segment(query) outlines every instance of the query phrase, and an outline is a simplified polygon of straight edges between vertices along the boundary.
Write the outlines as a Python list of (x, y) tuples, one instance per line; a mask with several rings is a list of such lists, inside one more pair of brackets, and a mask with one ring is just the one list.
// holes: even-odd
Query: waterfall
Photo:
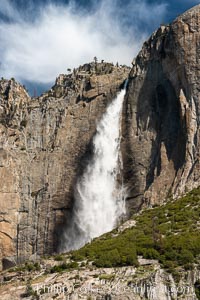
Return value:
[(121, 114), (123, 101), (126, 91), (126, 86), (122, 89), (108, 107), (105, 113), (97, 126), (97, 131), (93, 139), (93, 156), (90, 162), (82, 176), (77, 182), (75, 190), (75, 204), (73, 212), (73, 218), (69, 228), (65, 231), (62, 250), (67, 251), (77, 249), (79, 248), (96, 237), (101, 235), (106, 232), (110, 231), (116, 226), (119, 219), (125, 212), (125, 190), (122, 185), (117, 181), (117, 177), (119, 177), (121, 165), (120, 140), (120, 136)]

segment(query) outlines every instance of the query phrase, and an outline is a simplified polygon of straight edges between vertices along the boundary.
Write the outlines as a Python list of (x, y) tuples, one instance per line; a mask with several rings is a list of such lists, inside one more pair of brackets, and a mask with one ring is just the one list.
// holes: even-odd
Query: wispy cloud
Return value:
[(149, 26), (152, 28), (161, 22), (166, 11), (166, 4), (148, 4), (146, 0), (130, 1), (125, 5), (119, 0), (108, 1), (104, 0), (98, 2), (93, 9), (89, 11), (83, 10), (75, 5), (74, 2), (67, 5), (57, 5), (52, 2), (40, 9), (34, 12), (30, 9), (24, 12), (20, 11), (8, 0), (1, 0), (0, 13), (9, 19), (9, 22), (1, 19), (0, 26), (0, 61), (1, 59), (0, 72), (1, 76), (10, 77), (16, 77), (18, 80), (45, 83), (53, 82), (56, 76), (60, 73), (65, 73), (67, 68), (71, 68), (76, 67), (81, 64), (92, 60), (94, 56), (105, 60), (129, 65), (149, 32), (145, 29)]
[(11, 20), (15, 19), (15, 20), (19, 19), (18, 11), (15, 10), (13, 6), (9, 0), (1, 0), (0, 13), (7, 18)]

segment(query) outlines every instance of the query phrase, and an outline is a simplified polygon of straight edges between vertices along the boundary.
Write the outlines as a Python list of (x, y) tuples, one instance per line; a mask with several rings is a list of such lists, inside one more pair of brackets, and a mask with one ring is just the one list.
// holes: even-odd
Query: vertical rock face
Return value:
[(134, 61), (130, 75), (126, 100), (124, 104), (123, 119), (123, 140), (122, 144), (124, 163), (124, 174), (126, 183), (129, 188), (128, 206), (132, 209), (137, 209), (142, 205), (161, 204), (169, 195), (176, 196), (200, 185), (200, 166), (199, 162), (200, 134), (199, 124), (200, 116), (200, 90), (199, 86), (200, 78), (200, 4), (179, 17), (170, 26), (161, 26), (144, 45), (140, 53)]
[(77, 177), (81, 172), (90, 149), (90, 141), (96, 129), (96, 124), (104, 112), (108, 103), (112, 100), (128, 75), (129, 69), (121, 67), (114, 67), (110, 64), (103, 63), (99, 64), (87, 64), (75, 70), (69, 75), (61, 75), (57, 78), (56, 83), (52, 89), (40, 97), (31, 99), (24, 88), (13, 79), (9, 81), (5, 80), (0, 80), (0, 209), (0, 256), (3, 260), (3, 268), (14, 262), (19, 262), (33, 255), (40, 255), (53, 252), (57, 249), (61, 226), (67, 219), (73, 203), (73, 186)]
[[(5, 268), (14, 262), (19, 262), (33, 255), (40, 255), (54, 252), (57, 248), (62, 226), (68, 220), (74, 202), (73, 195), (73, 187), (77, 178), (82, 172), (91, 151), (91, 140), (95, 132), (97, 123), (106, 109), (107, 105), (114, 97), (128, 75), (130, 69), (103, 63), (93, 63), (82, 66), (68, 75), (60, 75), (52, 89), (40, 97), (31, 99), (24, 88), (13, 80), (0, 80), (0, 243), (0, 257)], [(124, 173), (124, 180), (130, 193), (127, 200), (129, 213), (146, 205), (161, 204), (169, 196), (175, 197), (200, 185), (200, 131), (199, 127), (200, 115), (200, 4), (179, 17), (170, 26), (161, 26), (144, 45), (134, 62), (129, 78), (127, 93), (123, 108), (122, 131), (122, 145)]]

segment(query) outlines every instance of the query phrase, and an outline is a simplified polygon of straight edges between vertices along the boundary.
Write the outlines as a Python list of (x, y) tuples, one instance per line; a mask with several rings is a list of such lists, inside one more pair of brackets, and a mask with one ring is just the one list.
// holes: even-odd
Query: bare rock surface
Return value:
[[(59, 76), (51, 90), (36, 98), (31, 98), (23, 87), (13, 79), (0, 81), (0, 245), (0, 256), (3, 269), (28, 259), (36, 259), (44, 254), (53, 253), (57, 250), (62, 228), (69, 219), (74, 202), (73, 191), (77, 178), (82, 172), (91, 154), (91, 140), (95, 132), (97, 123), (105, 111), (107, 106), (117, 93), (127, 77), (130, 70), (125, 67), (115, 67), (111, 64), (103, 63), (91, 63), (73, 70), (71, 74)], [(122, 147), (124, 181), (129, 191), (127, 202), (128, 212), (130, 213), (143, 207), (161, 204), (170, 196), (174, 198), (200, 185), (200, 165), (199, 161), (200, 137), (200, 96), (199, 92), (200, 70), (200, 4), (177, 18), (172, 24), (160, 27), (148, 40), (135, 60), (130, 73), (126, 97), (124, 102), (122, 124)], [(164, 299), (162, 281), (155, 297), (147, 299)], [(157, 287), (163, 271), (159, 269), (154, 275), (154, 279)], [(120, 227), (119, 232), (136, 224), (128, 222)], [(133, 299), (127, 293), (127, 298), (123, 298), (119, 295), (111, 299)], [(140, 295), (134, 295), (135, 299), (142, 299)], [(50, 281), (57, 277), (51, 276)]]
[(30, 98), (25, 89), (13, 79), (9, 80), (1, 79), (0, 84), (0, 210), (0, 256), (3, 260), (3, 267), (5, 268), (31, 257), (55, 252), (61, 235), (61, 229), (68, 218), (73, 204), (73, 190), (77, 177), (81, 172), (87, 161), (91, 150), (90, 142), (95, 132), (97, 123), (105, 111), (108, 104), (113, 99), (128, 76), (129, 68), (123, 67), (115, 67), (111, 64), (105, 63), (91, 63), (73, 70), (72, 74), (59, 76), (51, 90), (36, 98)]
[(172, 275), (163, 270), (156, 261), (149, 261), (147, 265), (142, 265), (136, 268), (131, 266), (127, 267), (113, 268), (95, 268), (94, 266), (88, 267), (80, 266), (78, 270), (65, 271), (60, 273), (52, 273), (48, 271), (51, 267), (62, 263), (56, 262), (52, 259), (42, 261), (40, 265), (40, 270), (34, 271), (19, 271), (2, 272), (0, 278), (1, 282), (0, 291), (0, 297), (2, 300), (35, 299), (45, 299), (43, 300), (61, 299), (78, 300), (76, 299), (91, 300), (144, 300), (181, 300), (185, 299), (190, 300), (196, 300), (198, 299), (195, 293), (195, 283), (199, 282), (200, 276), (199, 270), (188, 271), (180, 273), (181, 279), (177, 282)]
[(199, 126), (200, 116), (200, 91), (199, 87), (200, 75), (200, 53), (199, 49), (200, 43), (200, 4), (177, 18), (173, 23), (167, 26), (162, 26), (145, 42), (141, 51), (134, 61), (129, 80), (126, 100), (124, 104), (123, 123), (123, 140), (122, 144), (124, 165), (124, 177), (129, 190), (129, 206), (130, 210), (138, 209), (142, 206), (149, 206), (163, 203), (168, 196), (176, 197), (200, 185), (200, 165), (199, 161), (200, 153), (200, 130)]

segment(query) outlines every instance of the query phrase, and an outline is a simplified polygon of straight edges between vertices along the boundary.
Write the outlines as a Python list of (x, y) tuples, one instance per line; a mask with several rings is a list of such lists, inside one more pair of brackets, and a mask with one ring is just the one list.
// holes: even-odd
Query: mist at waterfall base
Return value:
[(65, 231), (61, 247), (63, 252), (78, 249), (94, 238), (112, 230), (120, 219), (125, 213), (125, 198), (126, 190), (117, 178), (120, 177), (120, 172), (122, 165), (121, 161), (120, 142), (120, 136), (121, 114), (123, 101), (126, 91), (126, 87), (124, 87), (108, 107), (105, 113), (97, 126), (97, 131), (93, 139), (93, 156), (90, 163), (86, 168), (83, 174), (76, 184), (75, 193), (75, 201), (71, 223)]

